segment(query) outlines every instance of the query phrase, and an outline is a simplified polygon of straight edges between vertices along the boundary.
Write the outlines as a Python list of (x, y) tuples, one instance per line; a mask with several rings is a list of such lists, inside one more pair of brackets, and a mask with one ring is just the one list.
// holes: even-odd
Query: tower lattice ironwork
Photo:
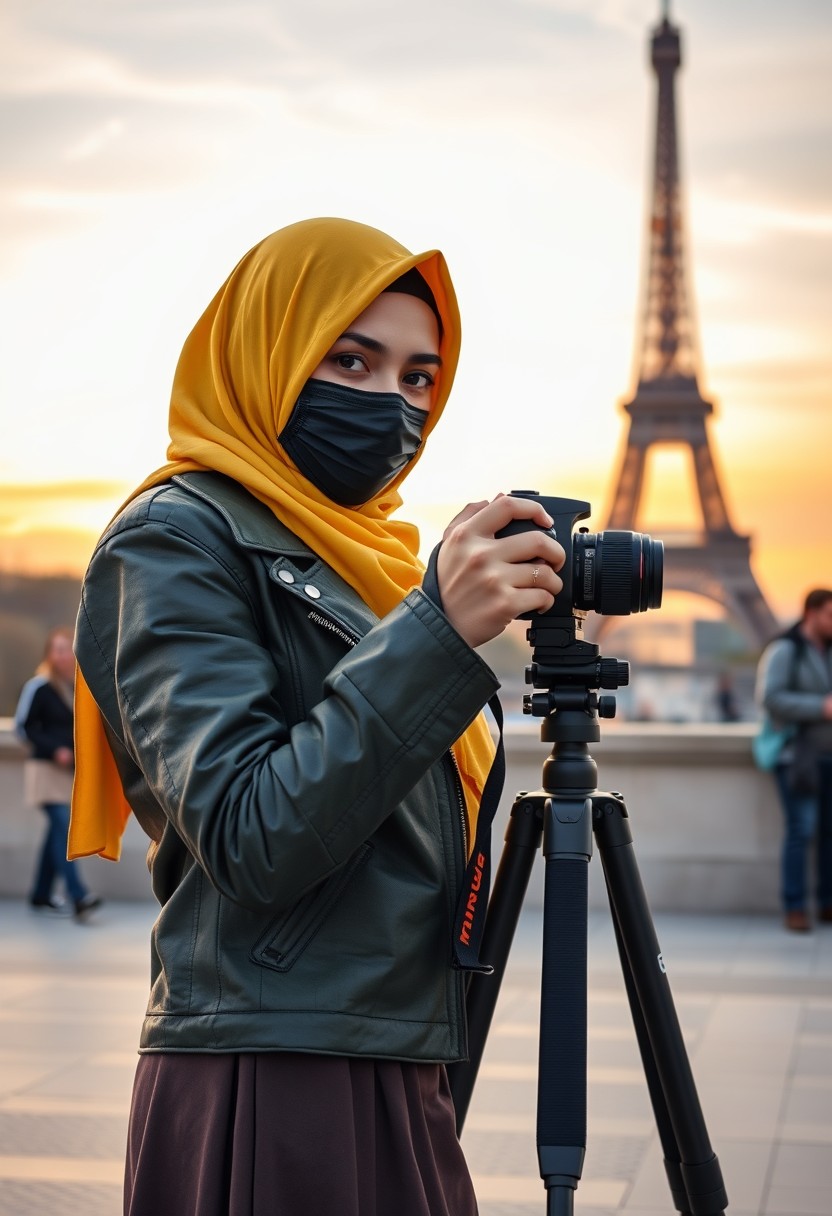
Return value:
[(629, 428), (607, 527), (618, 529), (635, 529), (642, 495), (647, 452), (658, 445), (683, 445), (690, 449), (703, 528), (699, 537), (666, 537), (664, 587), (699, 594), (719, 603), (754, 644), (762, 644), (776, 632), (777, 623), (750, 568), (750, 537), (737, 533), (732, 527), (713, 456), (707, 427), (714, 405), (703, 398), (699, 388), (699, 363), (695, 328), (687, 283), (683, 215), (681, 200), (674, 77), (681, 64), (681, 30), (670, 21), (668, 2), (663, 3), (661, 19), (651, 36), (651, 61), (658, 83), (658, 105), (646, 268), (643, 285), (643, 302), (637, 346), (637, 386), (633, 398), (623, 406), (629, 418)]

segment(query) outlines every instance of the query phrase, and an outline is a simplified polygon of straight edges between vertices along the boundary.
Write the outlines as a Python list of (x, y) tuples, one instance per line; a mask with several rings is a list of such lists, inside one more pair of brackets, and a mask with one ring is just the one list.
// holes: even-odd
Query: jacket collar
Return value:
[(245, 547), (316, 560), (317, 556), (306, 544), (277, 519), (274, 513), (237, 482), (222, 474), (210, 471), (177, 474), (172, 478), (174, 482), (210, 504), (225, 518), (239, 544)]
[(379, 619), (355, 591), (305, 543), (275, 517), (273, 512), (233, 479), (212, 471), (180, 473), (172, 477), (175, 483), (209, 504), (223, 516), (237, 541), (242, 547), (275, 555), (269, 576), (284, 590), (308, 603), (311, 615), (318, 614), (337, 622), (357, 638), (363, 637)]

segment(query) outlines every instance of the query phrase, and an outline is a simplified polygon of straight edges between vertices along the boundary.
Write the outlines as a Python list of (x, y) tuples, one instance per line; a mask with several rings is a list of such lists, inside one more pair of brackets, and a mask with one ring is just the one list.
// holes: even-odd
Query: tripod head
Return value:
[(593, 791), (597, 784), (597, 769), (587, 745), (600, 740), (599, 718), (613, 718), (616, 710), (615, 696), (598, 694), (599, 688), (614, 690), (629, 682), (629, 663), (601, 657), (598, 646), (583, 639), (581, 635), (582, 618), (574, 617), (542, 618), (527, 629), (527, 638), (533, 646), (532, 663), (525, 669), (526, 681), (539, 691), (524, 695), (523, 713), (543, 718), (540, 740), (555, 745), (543, 766), (543, 788), (551, 794), (573, 795), (576, 789)]
[[(615, 690), (629, 683), (629, 666), (627, 662), (601, 656), (598, 646), (585, 640), (582, 635), (583, 615), (555, 618), (540, 617), (527, 631), (527, 639), (532, 646), (532, 660), (525, 672), (526, 682), (538, 691), (524, 695), (523, 713), (545, 719), (540, 731), (543, 741), (575, 740), (594, 741), (600, 737), (597, 718), (614, 718), (616, 709), (615, 696), (598, 694), (598, 689)], [(560, 729), (568, 724), (570, 728), (568, 736)], [(580, 731), (582, 719), (585, 723), (584, 732)]]

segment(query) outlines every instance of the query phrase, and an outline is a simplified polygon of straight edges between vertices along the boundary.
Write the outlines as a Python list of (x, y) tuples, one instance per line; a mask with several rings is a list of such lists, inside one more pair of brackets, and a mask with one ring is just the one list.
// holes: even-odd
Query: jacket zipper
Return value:
[(311, 609), (308, 614), (307, 619), (335, 634), (351, 648), (355, 646), (360, 640), (359, 636), (354, 633), (341, 623), (333, 620), (316, 609)]
[(455, 788), (463, 845), (463, 871), (467, 864), (469, 851), (468, 842), (469, 833), (467, 812), (461, 777), (456, 759), (452, 750), (448, 748), (448, 754), (455, 774)]

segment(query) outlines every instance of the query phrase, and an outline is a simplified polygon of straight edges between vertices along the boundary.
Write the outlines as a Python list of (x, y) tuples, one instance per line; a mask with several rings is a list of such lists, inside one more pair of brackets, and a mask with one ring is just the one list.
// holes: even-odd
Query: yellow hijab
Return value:
[[(241, 259), (187, 338), (175, 374), (170, 407), (168, 463), (149, 476), (126, 501), (180, 472), (215, 469), (242, 484), (343, 577), (379, 616), (387, 614), (423, 577), (415, 526), (388, 518), (402, 502), (397, 489), (419, 455), (374, 499), (357, 508), (342, 507), (329, 500), (291, 464), (276, 439), (288, 421), (303, 386), (331, 346), (377, 295), (406, 271), (416, 266), (431, 288), (442, 320), (441, 357), (435, 400), (422, 435), (426, 439), (438, 422), (449, 394), (459, 356), (461, 320), (444, 256), (436, 250), (414, 255), (382, 232), (348, 220), (325, 218), (300, 222), (268, 236)], [(79, 671), (75, 697), (76, 772), (69, 839), (70, 858), (94, 854), (118, 860), (122, 835), (130, 812), (95, 701)], [(453, 746), (472, 827), (494, 749), (482, 714)]]

